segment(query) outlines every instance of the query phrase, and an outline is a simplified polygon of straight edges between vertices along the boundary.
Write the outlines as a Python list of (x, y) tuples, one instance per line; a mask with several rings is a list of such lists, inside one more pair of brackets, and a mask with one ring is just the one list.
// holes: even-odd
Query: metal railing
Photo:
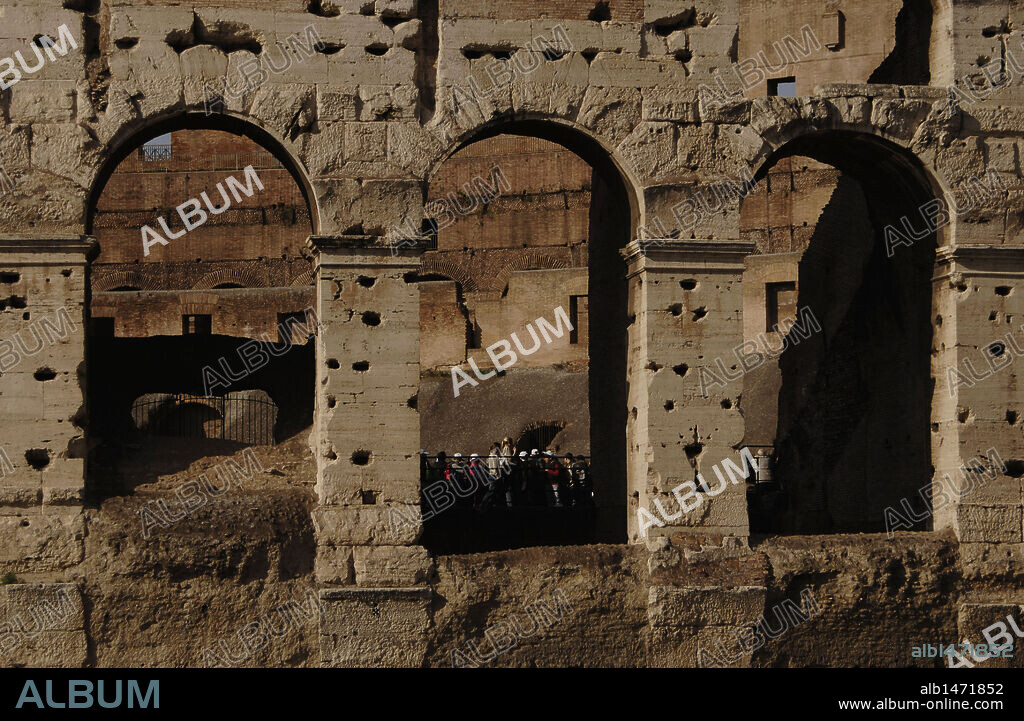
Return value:
[(272, 401), (256, 398), (240, 398), (183, 394), (155, 394), (142, 397), (133, 402), (130, 412), (134, 424), (143, 435), (230, 440), (251, 445), (273, 445), (278, 408)]
[(429, 495), (426, 487), (436, 483), (456, 484), (461, 490), (475, 485), (475, 490), (467, 496), (459, 492), (460, 502), (456, 505), (480, 507), (486, 495), (492, 486), (493, 504), (499, 507), (533, 507), (544, 506), (565, 508), (588, 506), (594, 503), (593, 479), (590, 465), (585, 456), (529, 455), (525, 457), (498, 457), (496, 472), (488, 466), (489, 456), (467, 457), (420, 455), (421, 486), (425, 497)]

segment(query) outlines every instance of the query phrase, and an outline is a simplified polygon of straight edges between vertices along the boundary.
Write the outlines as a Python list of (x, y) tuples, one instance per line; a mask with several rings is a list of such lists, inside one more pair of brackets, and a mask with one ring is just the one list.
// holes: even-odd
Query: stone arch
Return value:
[(179, 302), (181, 314), (186, 315), (190, 314), (207, 315), (214, 313), (216, 311), (218, 302), (218, 296), (213, 293), (185, 293), (181, 295)]
[(112, 291), (119, 288), (126, 287), (145, 289), (145, 281), (144, 274), (136, 270), (120, 270), (105, 274), (97, 277), (92, 280), (92, 291), (98, 292)]
[[(547, 142), (536, 144), (559, 156), (573, 154), (573, 193), (586, 193), (587, 205), (579, 224), (572, 227), (533, 225), (496, 227), (500, 243), (489, 237), (472, 236), (472, 242), (441, 239), (424, 255), (423, 268), (429, 267), (431, 254), (475, 253), (469, 266), (479, 274), (484, 254), (490, 253), (486, 275), (478, 275), (477, 285), (491, 295), (471, 310), (491, 315), (483, 337), (491, 328), (508, 330), (540, 317), (551, 317), (557, 309), (584, 322), (589, 333), (581, 333), (579, 344), (570, 336), (565, 339), (566, 348), (551, 355), (571, 360), (508, 370), (490, 386), (522, 398), (529, 373), (565, 373), (558, 381), (575, 392), (576, 405), (556, 393), (542, 394), (552, 407), (538, 417), (569, 417), (578, 431), (577, 443), (594, 453), (595, 482), (604, 506), (590, 542), (620, 542), (626, 534), (627, 473), (639, 451), (628, 440), (627, 396), (630, 358), (628, 301), (631, 284), (622, 250), (634, 240), (643, 209), (642, 186), (636, 174), (603, 137), (565, 118), (526, 115), (493, 119), (466, 130), (442, 148), (424, 173), (424, 202), (445, 182), (445, 193), (455, 187), (440, 170), (456, 154), (474, 144), (504, 136), (518, 136)], [(550, 270), (575, 266), (578, 273), (567, 276), (582, 289), (582, 296), (574, 294), (556, 273), (538, 280), (537, 292), (523, 291), (528, 298), (507, 299), (496, 297), (515, 271), (527, 269)], [(501, 195), (543, 198), (558, 185), (528, 180), (533, 168), (521, 172), (522, 183), (510, 182)], [(486, 176), (486, 167), (496, 165), (489, 147), (468, 156), (481, 164), (472, 169), (493, 186), (496, 178)], [(504, 222), (501, 213), (514, 213), (512, 206), (489, 198), (479, 216)], [(523, 163), (523, 152), (533, 152), (533, 144), (516, 142), (501, 150)], [(469, 352), (467, 362), (488, 364), (485, 354)], [(457, 280), (466, 276), (447, 268), (447, 275)], [(431, 411), (442, 415), (449, 410), (440, 406)], [(555, 242), (541, 241), (549, 235)], [(553, 236), (550, 227), (560, 228)]]
[[(909, 145), (864, 128), (840, 123), (832, 127), (822, 128), (804, 124), (789, 129), (784, 137), (765, 145), (758, 157), (753, 176), (755, 183), (764, 177), (769, 169), (782, 158), (800, 155), (814, 158), (855, 176), (887, 178), (919, 206), (933, 199), (944, 200), (948, 209), (953, 195), (945, 178), (924, 163)], [(940, 228), (938, 246), (952, 244), (952, 233), (946, 228)], [(955, 217), (950, 225), (955, 225)]]
[(445, 276), (456, 282), (464, 291), (473, 292), (479, 289), (475, 280), (471, 277), (465, 269), (454, 263), (445, 259), (428, 258), (423, 260), (421, 264), (421, 273), (425, 274), (430, 273), (434, 273)]
[[(781, 485), (788, 488), (788, 510), (776, 516), (776, 525), (756, 529), (787, 532), (884, 531), (884, 508), (917, 496), (918, 489), (931, 482), (940, 464), (937, 448), (954, 440), (941, 438), (945, 425), (933, 423), (944, 411), (934, 383), (936, 336), (944, 332), (932, 309), (940, 292), (934, 282), (937, 247), (950, 244), (951, 196), (944, 191), (942, 182), (909, 147), (875, 133), (845, 129), (805, 128), (765, 154), (753, 177), (760, 184), (781, 160), (806, 157), (839, 171), (840, 179), (803, 248), (747, 266), (744, 312), (760, 310), (771, 319), (769, 286), (789, 280), (803, 333), (773, 356), (774, 361), (747, 374), (743, 406), (747, 420), (745, 443), (774, 446)], [(772, 374), (779, 373), (777, 430), (769, 440), (761, 437), (768, 428), (757, 428), (757, 393), (773, 385)], [(879, 474), (862, 461), (866, 447), (894, 478), (879, 484)], [(745, 340), (752, 343), (755, 328), (770, 327), (755, 311), (745, 326)], [(768, 350), (779, 341), (761, 341)]]
[(265, 280), (259, 270), (254, 268), (236, 268), (216, 271), (205, 275), (195, 282), (192, 288), (198, 290), (208, 290), (225, 283), (232, 283), (237, 284), (244, 288), (256, 288), (265, 286)]
[(210, 114), (196, 110), (176, 111), (126, 123), (114, 133), (100, 154), (93, 173), (88, 182), (89, 188), (84, 216), (86, 234), (92, 233), (97, 204), (111, 174), (126, 157), (144, 143), (163, 134), (181, 130), (217, 130), (247, 137), (273, 155), (287, 170), (299, 187), (310, 213), (311, 235), (319, 233), (321, 216), (308, 171), (302, 161), (288, 149), (288, 144), (253, 117), (239, 114), (217, 113)]
[(312, 268), (310, 268), (294, 278), (289, 285), (295, 287), (312, 285), (314, 282), (314, 272)]
[(727, 133), (727, 142), (752, 164), (799, 136), (818, 131), (847, 131), (880, 137), (906, 149), (929, 142), (945, 130), (951, 130), (959, 125), (959, 109), (950, 102), (950, 96), (946, 88), (922, 87), (904, 90), (905, 96), (895, 97), (883, 86), (861, 85), (822, 86), (820, 95), (799, 98), (763, 97), (751, 99), (750, 119), (745, 130), (737, 126), (735, 133), (737, 140)]
[(522, 270), (567, 268), (564, 259), (552, 257), (545, 254), (529, 254), (524, 252), (501, 268), (496, 277), (495, 288), (506, 288), (513, 273)]
[(453, 139), (442, 140), (441, 152), (430, 161), (424, 180), (424, 198), (429, 184), (445, 162), (461, 149), (475, 142), (501, 134), (525, 135), (552, 141), (568, 149), (590, 164), (595, 170), (606, 177), (615, 178), (622, 186), (621, 190), (627, 197), (630, 209), (631, 238), (635, 236), (644, 212), (644, 204), (640, 176), (633, 167), (620, 156), (611, 143), (598, 134), (574, 121), (562, 117), (543, 115), (522, 115), (511, 119), (506, 117), (493, 119), (464, 130)]

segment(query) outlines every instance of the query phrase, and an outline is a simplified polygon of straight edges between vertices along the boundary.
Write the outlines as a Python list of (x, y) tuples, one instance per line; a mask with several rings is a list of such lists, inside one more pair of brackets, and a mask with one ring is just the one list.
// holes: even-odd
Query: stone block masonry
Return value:
[[(512, 665), (587, 663), (688, 666), (782, 602), (811, 587), (824, 613), (737, 661), (738, 665), (898, 665), (908, 662), (912, 633), (947, 643), (980, 630), (1019, 606), (1024, 544), (1020, 359), (980, 383), (949, 389), (944, 370), (982, 352), (1024, 318), (1020, 152), (1024, 144), (1024, 90), (1007, 84), (965, 107), (949, 89), (984, 84), (985, 68), (1019, 42), (1022, 9), (1007, 2), (931, 3), (931, 18), (908, 16), (894, 0), (863, 1), (843, 17), (806, 0), (701, 0), (685, 6), (665, 0), (418, 0), (132, 2), (27, 0), (3, 17), (0, 109), (0, 340), (0, 383), (0, 571), (17, 582), (0, 587), (0, 609), (18, 618), (64, 589), (76, 609), (98, 597), (85, 512), (99, 526), (112, 509), (83, 509), (91, 436), (84, 390), (92, 377), (87, 306), (124, 287), (184, 294), (170, 278), (190, 278), (200, 297), (178, 304), (201, 316), (235, 280), (185, 268), (210, 262), (210, 243), (236, 243), (219, 261), (245, 261), (246, 292), (224, 302), (232, 318), (217, 328), (249, 338), (307, 303), (311, 284), (321, 329), (316, 338), (315, 499), (305, 513), (316, 552), (288, 573), (307, 577), (320, 599), (316, 660), (328, 665), (439, 666), (439, 653), (489, 627), (494, 597), (514, 606), (551, 593), (550, 577), (564, 570), (574, 615), (497, 660)], [(587, 348), (570, 359), (591, 364), (590, 423), (616, 460), (615, 500), (599, 510), (617, 513), (618, 543), (579, 549), (530, 549), (461, 558), (438, 557), (421, 546), (418, 524), (390, 524), (392, 510), (414, 519), (419, 503), (421, 308), (418, 275), (460, 267), (445, 254), (467, 253), (458, 239), (483, 236), (502, 267), (482, 290), (529, 294), (529, 284), (511, 280), (524, 256), (589, 300)], [(155, 248), (163, 280), (111, 245), (135, 234), (135, 211), (173, 209), (124, 208), (132, 184), (114, 180), (115, 204), (98, 203), (115, 169), (144, 141), (181, 129), (241, 134), (274, 156), (265, 189), (298, 188), (275, 207), (245, 203), (227, 225), (204, 227), (179, 247)], [(802, 469), (795, 525), (833, 512), (841, 522), (884, 522), (860, 513), (874, 478), (918, 488), (929, 480), (951, 499), (921, 533), (796, 535), (758, 543), (742, 483), (641, 539), (636, 516), (751, 440), (789, 422), (788, 467)], [(702, 395), (697, 369), (745, 342), (748, 307), (769, 295), (753, 283), (783, 282), (830, 305), (820, 338), (800, 344), (822, 356), (779, 369), (778, 424), (749, 422), (753, 392), (740, 377)], [(449, 229), (433, 251), (417, 241), (395, 250), (386, 244), (392, 228), (430, 229), (429, 201), (461, 184), (458, 151), (498, 137), (530, 137), (559, 147), (531, 170), (560, 182), (528, 188), (529, 204), (571, 241), (544, 243), (545, 220), (517, 227), (509, 192)], [(1005, 185), (886, 263), (869, 233), (991, 170)], [(3, 664), (97, 665), (87, 633), (127, 634), (75, 614), (18, 646)], [(702, 102), (701, 86), (741, 89), (732, 71), (747, 57), (772, 66), (772, 44), (809, 24), (823, 43), (725, 105)], [(312, 25), (323, 45), (206, 114), (212, 93), (254, 62), (281, 67), (282, 43)], [(726, 178), (756, 178), (745, 223), (739, 198), (723, 198), (694, 224), (671, 235), (673, 212)], [(994, 446), (1008, 468), (976, 497), (940, 484)], [(807, 157), (860, 184), (859, 206), (808, 188), (812, 180), (846, 182), (815, 164), (806, 175), (784, 163)], [(776, 276), (744, 274), (748, 255), (805, 252)], [(145, 650), (129, 645), (124, 660), (185, 665), (197, 658), (174, 647)], [(486, 333), (505, 331), (498, 304), (472, 300)], [(813, 464), (844, 459), (843, 488), (825, 487)], [(786, 391), (825, 357), (831, 362), (810, 395)], [(100, 287), (89, 274), (97, 237), (112, 268)], [(637, 232), (661, 218), (670, 238), (642, 247)], [(437, 358), (457, 355), (451, 333), (428, 348)], [(48, 35), (63, 47), (36, 44), (46, 61), (29, 73), (35, 39)], [(257, 598), (241, 595), (236, 611), (258, 619)], [(896, 589), (915, 611), (893, 610), (885, 589)], [(125, 308), (117, 335), (146, 323)], [(238, 577), (271, 579), (264, 558)], [(263, 235), (264, 216), (289, 226), (280, 236)], [(201, 573), (215, 574), (217, 553), (205, 545)], [(912, 395), (916, 410), (904, 417), (888, 411)], [(151, 294), (143, 302), (172, 314), (172, 302)], [(448, 286), (424, 290), (435, 302), (453, 298)], [(532, 40), (557, 32), (559, 47), (538, 48)], [(113, 556), (125, 561), (133, 546), (113, 540)], [(229, 543), (195, 533), (182, 544)], [(530, 72), (494, 72), (512, 59)], [(605, 656), (583, 630), (610, 641)], [(797, 97), (775, 92), (792, 75)], [(798, 415), (828, 397), (827, 412)]]

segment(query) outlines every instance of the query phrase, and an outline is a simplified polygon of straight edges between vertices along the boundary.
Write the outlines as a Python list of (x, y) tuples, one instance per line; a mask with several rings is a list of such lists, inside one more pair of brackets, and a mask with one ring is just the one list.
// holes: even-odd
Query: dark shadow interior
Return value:
[(759, 177), (781, 157), (802, 155), (836, 167), (844, 174), (823, 214), (799, 265), (799, 307), (811, 309), (823, 329), (787, 347), (778, 360), (782, 377), (775, 448), (775, 480), (782, 485), (785, 501), (769, 512), (751, 507), (751, 531), (769, 533), (879, 532), (885, 530), (884, 510), (905, 498), (920, 506), (919, 489), (931, 481), (931, 404), (933, 388), (930, 365), (932, 337), (931, 300), (936, 238), (934, 231), (909, 247), (896, 247), (888, 258), (884, 235), (886, 226), (904, 229), (904, 217), (918, 229), (925, 227), (919, 208), (934, 197), (926, 177), (903, 152), (878, 141), (845, 134), (824, 134), (795, 140), (765, 166)]

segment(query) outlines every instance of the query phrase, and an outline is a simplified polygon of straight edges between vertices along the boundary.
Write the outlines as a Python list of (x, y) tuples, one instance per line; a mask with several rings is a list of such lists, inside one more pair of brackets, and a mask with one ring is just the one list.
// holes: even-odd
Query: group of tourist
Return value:
[(436, 456), (429, 456), (425, 450), (420, 451), (421, 487), (425, 489), (431, 484), (441, 481), (451, 484), (462, 506), (484, 511), (494, 507), (520, 507), (524, 506), (566, 508), (594, 505), (594, 494), (590, 470), (586, 457), (569, 454), (557, 456), (551, 451), (519, 450), (508, 437), (502, 441), (493, 443), (486, 457), (473, 453), (467, 459), (460, 452), (448, 457), (444, 451), (439, 451)]

